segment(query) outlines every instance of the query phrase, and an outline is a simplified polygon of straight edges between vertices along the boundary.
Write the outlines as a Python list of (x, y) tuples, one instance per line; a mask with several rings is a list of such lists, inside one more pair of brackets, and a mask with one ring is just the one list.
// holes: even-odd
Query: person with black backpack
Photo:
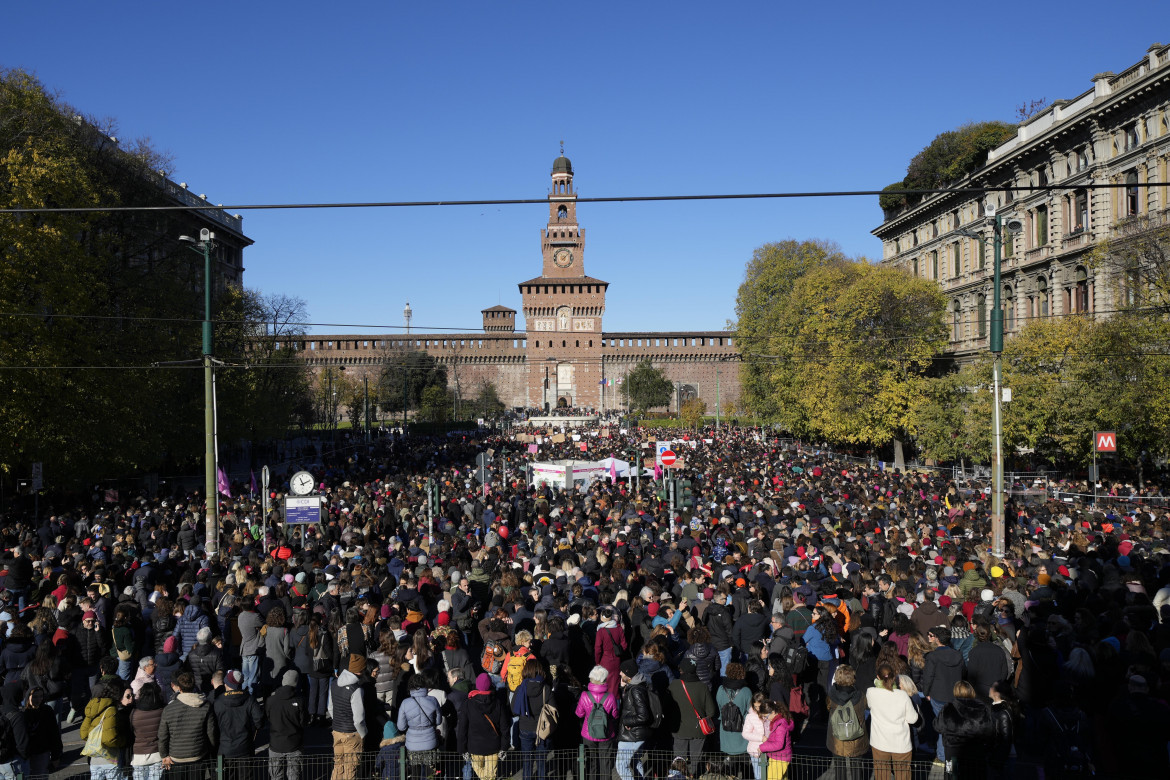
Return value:
[(747, 741), (742, 734), (747, 713), (751, 705), (753, 691), (747, 684), (744, 665), (733, 661), (727, 667), (723, 680), (716, 693), (716, 703), (719, 713), (719, 737), (720, 749), (727, 758), (725, 773), (738, 777), (745, 777), (748, 769), (747, 756)]

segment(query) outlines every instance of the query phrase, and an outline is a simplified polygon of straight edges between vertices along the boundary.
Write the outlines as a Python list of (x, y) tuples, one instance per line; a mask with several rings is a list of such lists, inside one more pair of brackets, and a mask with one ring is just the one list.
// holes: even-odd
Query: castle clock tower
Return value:
[(607, 282), (587, 276), (584, 270), (585, 232), (578, 225), (576, 213), (577, 194), (574, 187), (572, 165), (562, 151), (552, 167), (548, 225), (541, 231), (542, 276), (520, 283), (527, 341), (528, 389), (529, 405), (539, 407), (600, 408), (601, 384), (601, 337)]

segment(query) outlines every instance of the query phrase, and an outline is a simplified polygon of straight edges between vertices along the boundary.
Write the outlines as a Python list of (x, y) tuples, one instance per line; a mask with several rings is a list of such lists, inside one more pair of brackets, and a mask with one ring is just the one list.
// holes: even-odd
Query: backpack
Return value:
[(514, 693), (522, 681), (522, 675), (525, 664), (530, 656), (530, 652), (527, 648), (523, 648), (523, 653), (519, 650), (513, 653), (508, 654), (504, 663), (504, 672), (508, 689)]
[(488, 640), (485, 644), (480, 663), (485, 673), (492, 674), (499, 674), (504, 664), (506, 653), (503, 647), (497, 642), (493, 640)]
[(1067, 727), (1058, 720), (1050, 708), (1045, 710), (1059, 729), (1060, 736), (1055, 745), (1055, 765), (1060, 771), (1060, 777), (1086, 777), (1093, 774), (1093, 770), (1090, 760), (1081, 747), (1081, 740), (1079, 730), (1079, 719), (1074, 720), (1072, 727)]
[(790, 690), (789, 701), (789, 708), (790, 712), (793, 716), (800, 715), (808, 715), (810, 711), (802, 685), (794, 683)]
[(729, 698), (720, 710), (720, 715), (721, 725), (724, 732), (733, 733), (741, 733), (744, 727), (744, 715), (737, 704), (735, 703), (734, 698)]
[(664, 719), (664, 714), (659, 696), (654, 690), (647, 686), (647, 694), (651, 716), (650, 728), (657, 729), (661, 727)]
[(808, 649), (794, 642), (786, 648), (784, 652), (785, 661), (790, 671), (794, 674), (800, 674), (804, 672), (807, 667), (808, 661)]
[(865, 735), (864, 728), (858, 716), (853, 702), (850, 700), (834, 709), (829, 719), (832, 736), (837, 740), (846, 742), (858, 739)]
[(604, 741), (610, 738), (610, 716), (603, 706), (609, 695), (608, 692), (599, 702), (591, 693), (587, 693), (593, 705), (587, 718), (587, 735), (591, 740)]
[(542, 696), (542, 706), (537, 720), (536, 731), (537, 738), (541, 740), (547, 740), (556, 729), (558, 724), (559, 712), (554, 703), (547, 702), (547, 692)]

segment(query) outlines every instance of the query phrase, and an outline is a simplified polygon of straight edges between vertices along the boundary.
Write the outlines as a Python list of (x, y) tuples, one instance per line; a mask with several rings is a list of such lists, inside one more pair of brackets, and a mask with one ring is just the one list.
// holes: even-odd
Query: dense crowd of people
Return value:
[[(1080, 500), (1009, 502), (1009, 548), (1002, 559), (990, 555), (990, 495), (936, 476), (856, 463), (776, 439), (768, 431), (725, 427), (677, 442), (695, 498), (675, 513), (658, 498), (654, 480), (603, 479), (571, 491), (524, 482), (524, 463), (537, 457), (507, 435), (443, 438), (385, 437), (329, 453), (309, 441), (274, 479), (276, 499), (295, 470), (311, 469), (324, 505), (321, 524), (286, 532), (275, 511), (264, 523), (257, 499), (221, 497), (219, 550), (207, 551), (201, 496), (144, 497), (96, 507), (60, 507), (40, 520), (10, 516), (0, 529), (5, 561), (0, 580), (0, 777), (45, 775), (63, 761), (61, 727), (78, 722), (91, 777), (196, 780), (217, 756), (229, 767), (254, 767), (263, 744), (271, 776), (299, 780), (308, 744), (332, 739), (332, 780), (371, 776), (494, 780), (519, 771), (525, 780), (562, 776), (583, 748), (589, 778), (784, 778), (802, 753), (829, 754), (836, 777), (908, 780), (913, 760), (934, 761), (953, 777), (1170, 776), (1170, 574), (1166, 509), (1119, 499), (1125, 488), (1092, 507)], [(541, 445), (540, 459), (604, 457), (648, 444), (653, 432), (615, 429)], [(475, 455), (488, 450), (508, 462), (506, 483), (476, 482)], [(440, 482), (441, 511), (428, 523), (426, 480)]]

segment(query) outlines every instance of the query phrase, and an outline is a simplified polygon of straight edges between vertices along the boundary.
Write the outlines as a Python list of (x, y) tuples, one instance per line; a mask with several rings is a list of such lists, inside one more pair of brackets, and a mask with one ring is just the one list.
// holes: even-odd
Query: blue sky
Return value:
[[(1093, 73), (1122, 70), (1140, 59), (1150, 44), (1170, 37), (1170, 3), (1141, 2), (1115, 24), (1097, 24), (1102, 4), (1073, 1), (1061, 4), (985, 2), (979, 6), (931, 2), (748, 3), (306, 2), (105, 3), (55, 2), (9, 4), (0, 31), (0, 67), (24, 67), (85, 113), (116, 118), (121, 138), (145, 137), (174, 158), (175, 178), (220, 203), (447, 200), (544, 197), (560, 139), (574, 166), (579, 195), (598, 196), (877, 189), (903, 177), (907, 161), (937, 134), (969, 121), (1013, 118), (1016, 105), (1033, 98), (1069, 98), (1088, 89)], [(247, 286), (303, 297), (314, 322), (401, 326), (403, 303), (410, 299), (416, 327), (477, 328), (480, 308), (502, 303), (519, 309), (517, 283), (540, 273), (539, 230), (548, 218), (544, 205), (490, 207), (245, 212), (244, 230), (257, 243), (245, 253)], [(877, 198), (581, 205), (577, 215), (586, 232), (585, 271), (610, 282), (605, 330), (718, 329), (733, 315), (735, 293), (754, 247), (783, 238), (835, 239), (850, 255), (879, 256)]]

